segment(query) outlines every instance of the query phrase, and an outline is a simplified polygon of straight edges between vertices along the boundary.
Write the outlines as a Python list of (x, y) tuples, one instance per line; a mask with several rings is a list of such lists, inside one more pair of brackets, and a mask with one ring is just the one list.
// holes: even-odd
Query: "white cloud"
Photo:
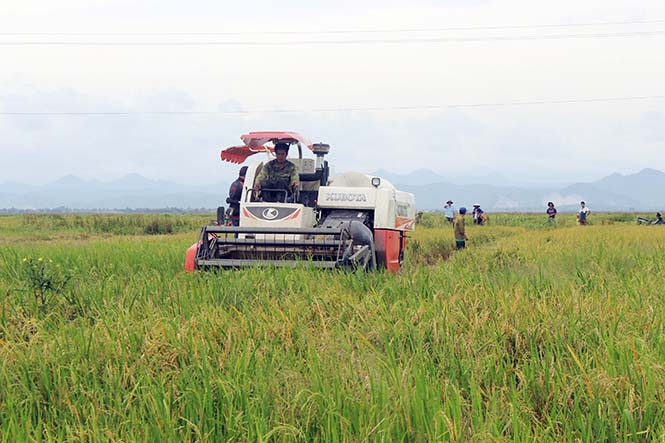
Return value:
[[(192, 47), (22, 47), (0, 46), (3, 68), (0, 74), (0, 111), (182, 111), (200, 110), (303, 109), (304, 113), (235, 115), (78, 117), (0, 117), (0, 181), (54, 178), (69, 173), (85, 177), (113, 178), (129, 172), (188, 182), (215, 181), (219, 175), (235, 172), (235, 167), (219, 164), (218, 151), (223, 145), (236, 143), (241, 132), (264, 129), (289, 129), (331, 143), (338, 170), (383, 168), (399, 172), (428, 167), (449, 176), (499, 174), (539, 182), (544, 175), (571, 181), (583, 177), (593, 179), (614, 171), (632, 172), (646, 166), (665, 169), (662, 143), (665, 138), (665, 100), (515, 107), (492, 107), (394, 112), (306, 112), (310, 109), (442, 105), (664, 94), (665, 60), (659, 56), (665, 36), (387, 45)], [(627, 0), (539, 3), (524, 0), (500, 1), (383, 1), (311, 3), (304, 0), (276, 3), (265, 0), (241, 3), (202, 1), (193, 6), (174, 1), (65, 0), (58, 2), (28, 1), (0, 3), (0, 28), (5, 32), (203, 32), (279, 30), (379, 29), (519, 25), (665, 19), (665, 3), (653, 0), (636, 3)], [(435, 34), (458, 37), (622, 31), (665, 30), (665, 24), (630, 26), (459, 31)], [(250, 35), (238, 39), (272, 39), (276, 36)], [(432, 33), (410, 33), (404, 37), (427, 36)], [(0, 35), (0, 42), (18, 38)], [(290, 36), (298, 41), (312, 36)], [(186, 37), (150, 37), (180, 40)]]

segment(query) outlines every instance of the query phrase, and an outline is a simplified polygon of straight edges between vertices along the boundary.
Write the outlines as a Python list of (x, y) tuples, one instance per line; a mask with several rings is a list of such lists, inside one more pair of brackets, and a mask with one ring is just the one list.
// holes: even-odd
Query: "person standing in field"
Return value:
[(465, 222), (464, 217), (467, 211), (465, 207), (460, 207), (458, 215), (454, 216), (453, 225), (456, 247), (456, 249), (465, 249), (465, 241), (469, 239), (465, 236)]
[(231, 185), (229, 191), (229, 195), (226, 201), (229, 205), (229, 221), (232, 226), (239, 226), (240, 204), (246, 173), (248, 166), (243, 166), (239, 171), (239, 176)]
[(472, 213), (473, 217), (473, 223), (476, 224), (480, 225), (484, 224), (484, 211), (480, 208), (480, 204), (477, 203), (473, 205), (473, 209)]
[(580, 209), (578, 215), (578, 220), (580, 225), (587, 225), (588, 221), (588, 216), (591, 212), (590, 210), (586, 205), (584, 201), (580, 201)]
[(444, 211), (446, 219), (449, 223), (452, 223), (455, 215), (455, 212), (452, 200), (448, 200), (445, 206), (444, 207)]
[(556, 220), (555, 219), (557, 212), (553, 202), (548, 202), (548, 207), (546, 211), (546, 212), (548, 216), (548, 220), (550, 224), (555, 224)]

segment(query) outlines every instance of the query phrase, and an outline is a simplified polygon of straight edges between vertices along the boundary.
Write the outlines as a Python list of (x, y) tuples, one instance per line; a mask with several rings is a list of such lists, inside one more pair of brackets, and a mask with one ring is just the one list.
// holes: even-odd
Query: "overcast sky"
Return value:
[[(512, 181), (551, 182), (591, 181), (614, 172), (631, 173), (647, 167), (665, 170), (665, 98), (568, 103), (550, 103), (572, 100), (665, 96), (665, 7), (663, 0), (561, 0), (556, 2), (468, 0), (410, 1), (379, 0), (322, 2), (261, 0), (244, 2), (148, 0), (24, 0), (0, 2), (0, 143), (0, 182), (44, 183), (67, 174), (108, 180), (132, 173), (189, 184), (228, 181), (238, 167), (220, 162), (219, 149), (238, 143), (240, 134), (254, 130), (292, 130), (333, 147), (329, 159), (338, 171), (386, 169), (400, 174), (427, 167), (448, 178), (504, 176)], [(42, 112), (134, 112), (127, 115), (16, 115)], [(141, 112), (212, 112), (207, 114), (140, 114)], [(458, 106), (501, 103), (505, 106)], [(544, 104), (508, 105), (536, 101)], [(358, 32), (319, 33), (332, 30)], [(184, 45), (191, 42), (216, 44)]]

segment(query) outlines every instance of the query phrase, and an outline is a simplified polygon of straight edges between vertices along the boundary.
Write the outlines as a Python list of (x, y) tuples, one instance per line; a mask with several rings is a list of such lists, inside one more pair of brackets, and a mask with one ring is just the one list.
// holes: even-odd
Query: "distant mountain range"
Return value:
[(126, 209), (143, 208), (147, 209), (170, 208), (214, 208), (220, 205), (225, 205), (229, 185), (197, 186), (189, 186), (161, 180), (152, 180), (137, 174), (129, 174), (119, 179), (107, 182), (92, 180), (85, 180), (69, 175), (48, 184), (39, 186), (11, 183), (0, 184), (0, 208), (13, 208), (21, 210), (31, 209), (72, 208), (85, 210), (94, 209)]
[(504, 211), (522, 211), (543, 210), (548, 201), (553, 201), (559, 210), (574, 211), (579, 207), (579, 202), (584, 200), (591, 209), (606, 211), (645, 211), (665, 209), (665, 173), (654, 169), (644, 169), (638, 173), (625, 175), (616, 173), (594, 182), (586, 183), (577, 183), (561, 187), (533, 186), (502, 186), (478, 184), (459, 185), (442, 180), (425, 184), (413, 183), (409, 175), (401, 176), (392, 174), (385, 177), (399, 188), (415, 194), (418, 207), (424, 209), (441, 209), (447, 199), (453, 200), (457, 207), (478, 203), (487, 210)]
[[(591, 183), (577, 183), (563, 187), (545, 186), (504, 186), (454, 183), (433, 171), (422, 169), (409, 174), (401, 175), (381, 170), (371, 174), (385, 178), (401, 189), (415, 194), (418, 208), (424, 210), (441, 209), (446, 199), (452, 199), (457, 207), (478, 203), (488, 211), (525, 211), (542, 210), (548, 201), (553, 201), (560, 211), (577, 210), (580, 200), (585, 200), (592, 210), (615, 211), (639, 211), (665, 210), (665, 173), (654, 169), (646, 169), (634, 174), (623, 175), (616, 173)], [(74, 176), (66, 176), (46, 185), (37, 186), (11, 182), (0, 184), (0, 208), (21, 210), (63, 208), (86, 210), (99, 209), (112, 209), (213, 208), (225, 204), (229, 182), (211, 186), (188, 186), (161, 180), (152, 180), (137, 174), (129, 174), (119, 179), (107, 182), (92, 180), (83, 180)]]

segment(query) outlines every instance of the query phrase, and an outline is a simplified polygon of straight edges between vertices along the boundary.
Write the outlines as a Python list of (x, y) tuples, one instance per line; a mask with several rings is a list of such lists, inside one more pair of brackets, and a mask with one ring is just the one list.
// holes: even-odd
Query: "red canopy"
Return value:
[[(250, 156), (262, 152), (273, 152), (275, 144), (280, 141), (292, 144), (298, 142), (312, 150), (312, 143), (308, 140), (299, 134), (294, 132), (270, 131), (260, 131), (258, 132), (252, 132), (245, 134), (240, 137), (245, 146), (232, 146), (221, 151), (221, 160), (233, 163), (241, 164)], [(273, 146), (265, 146), (267, 142), (272, 142)]]

